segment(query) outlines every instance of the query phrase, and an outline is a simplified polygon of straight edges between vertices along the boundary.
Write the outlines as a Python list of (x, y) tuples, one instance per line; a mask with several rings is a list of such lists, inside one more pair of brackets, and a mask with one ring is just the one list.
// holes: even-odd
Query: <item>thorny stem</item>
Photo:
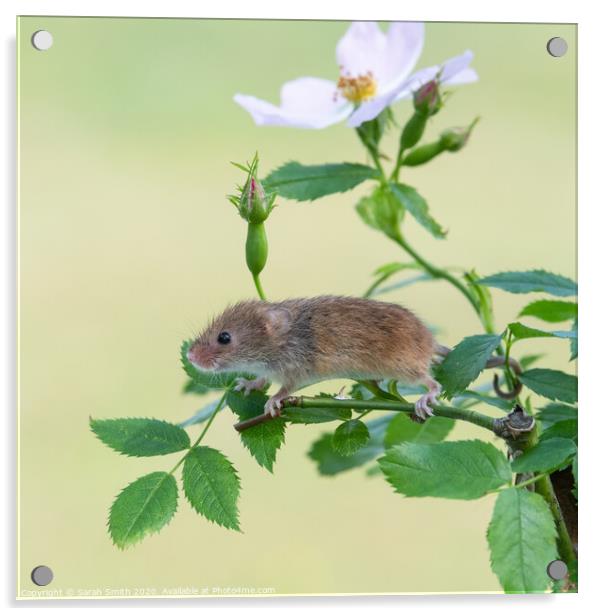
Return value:
[[(301, 396), (288, 398), (283, 401), (283, 411), (287, 408), (335, 408), (344, 409), (394, 411), (410, 414), (414, 413), (415, 408), (413, 404), (387, 400), (366, 400), (323, 398)], [(496, 433), (495, 421), (493, 417), (487, 416), (477, 412), (450, 406), (434, 405), (433, 410), (435, 416), (445, 417), (469, 422)], [(239, 432), (253, 426), (274, 419), (270, 414), (263, 414), (238, 423), (234, 427)]]
[(223, 407), (225, 403), (227, 395), (230, 391), (228, 387), (224, 392), (217, 405), (213, 412), (209, 418), (204, 428), (199, 436), (196, 440), (191, 446), (186, 453), (178, 462), (172, 469), (168, 474), (173, 474), (185, 460), (188, 456), (196, 447), (202, 440), (209, 429), (214, 419), (217, 414)]

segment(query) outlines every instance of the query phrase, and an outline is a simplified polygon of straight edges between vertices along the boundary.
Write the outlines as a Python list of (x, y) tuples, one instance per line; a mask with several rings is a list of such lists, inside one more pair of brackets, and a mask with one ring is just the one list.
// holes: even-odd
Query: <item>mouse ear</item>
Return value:
[(291, 324), (291, 315), (287, 309), (280, 307), (270, 307), (266, 314), (266, 327), (268, 335), (280, 335), (289, 331)]

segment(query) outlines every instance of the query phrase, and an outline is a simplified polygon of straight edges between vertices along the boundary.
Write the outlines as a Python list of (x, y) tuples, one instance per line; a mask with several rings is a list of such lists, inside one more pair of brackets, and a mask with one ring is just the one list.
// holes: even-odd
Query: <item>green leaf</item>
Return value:
[(538, 318), (547, 322), (554, 323), (575, 319), (577, 316), (577, 303), (557, 300), (537, 300), (525, 306), (519, 314), (519, 316), (530, 316)]
[(333, 447), (331, 434), (323, 434), (318, 440), (313, 443), (308, 456), (317, 463), (320, 474), (331, 476), (363, 465), (383, 452), (384, 448), (383, 444), (385, 431), (388, 424), (393, 419), (394, 415), (385, 415), (373, 420), (366, 422), (370, 435), (370, 439), (365, 446), (352, 455), (347, 457), (336, 452)]
[(229, 391), (226, 398), (226, 403), (235, 414), (242, 420), (248, 419), (264, 413), (264, 408), (268, 398), (266, 394), (260, 391), (251, 391), (247, 396), (243, 392), (235, 391)]
[(285, 420), (279, 417), (246, 429), (240, 433), (242, 442), (259, 464), (271, 472), (273, 472), (273, 465), (275, 461), (277, 451), (285, 441)]
[(264, 188), (271, 192), (276, 192), (283, 197), (300, 201), (314, 200), (327, 195), (348, 191), (366, 180), (378, 178), (378, 172), (373, 168), (362, 164), (350, 163), (314, 165), (303, 165), (297, 162), (288, 162), (269, 174), (263, 182)]
[(501, 336), (485, 334), (466, 337), (446, 356), (444, 360), (437, 368), (437, 379), (449, 396), (464, 391), (470, 383), (474, 381), (485, 367), (488, 360), (501, 341)]
[(209, 520), (227, 528), (239, 530), (238, 511), (237, 504), (240, 488), (240, 483), (234, 467), (222, 453), (215, 449), (205, 446), (199, 446), (190, 451), (185, 460), (182, 475), (185, 495), (194, 509), (200, 514)]
[(200, 409), (193, 415), (189, 418), (179, 423), (178, 425), (183, 428), (193, 425), (203, 423), (209, 419), (213, 413), (220, 402), (219, 399), (211, 402), (204, 406)]
[(536, 363), (542, 358), (544, 357), (544, 354), (529, 354), (531, 355), (526, 355), (520, 358), (519, 362), (523, 370), (525, 370)]
[(575, 334), (575, 337), (571, 340), (570, 345), (570, 349), (571, 353), (570, 358), (570, 362), (578, 357), (578, 321), (579, 320), (575, 319), (572, 326), (572, 330)]
[(122, 490), (111, 507), (108, 526), (109, 532), (116, 546), (123, 549), (140, 541), (145, 535), (159, 532), (172, 518), (177, 508), (178, 491), (175, 479), (172, 475), (165, 472), (154, 472), (139, 478)]
[[(257, 425), (240, 432), (240, 436), (244, 445), (261, 466), (272, 472), (277, 451), (284, 442), (285, 434), (285, 419), (281, 417)], [(246, 395), (241, 392), (230, 391), (227, 397), (227, 405), (243, 420), (248, 419), (264, 413), (264, 408), (269, 396), (259, 391), (253, 391)]]
[(444, 440), (453, 428), (455, 421), (451, 419), (443, 417), (433, 417), (423, 423), (418, 423), (413, 421), (404, 413), (398, 413), (396, 417), (390, 422), (387, 428), (384, 439), (385, 447), (390, 447), (399, 443), (409, 441), (417, 443), (434, 443)]
[(577, 294), (577, 284), (568, 278), (542, 270), (531, 270), (523, 272), (504, 272), (496, 274), (480, 279), (478, 282), (483, 285), (498, 288), (513, 293), (545, 292), (555, 296), (572, 296)]
[(491, 553), (491, 564), (505, 591), (518, 593), (533, 592), (545, 592), (551, 581), (547, 574), (547, 565), (558, 557), (556, 545), (556, 529), (552, 515), (544, 499), (538, 494), (522, 489), (511, 488), (502, 491), (497, 498), (492, 518), (487, 533), (488, 542)]
[(562, 438), (571, 439), (576, 442), (578, 433), (578, 423), (577, 419), (569, 419), (556, 422), (548, 428), (543, 431), (540, 437), (540, 441), (555, 438)]
[(573, 330), (561, 331), (558, 330), (554, 331), (546, 331), (526, 326), (518, 322), (515, 322), (508, 325), (508, 328), (512, 333), (516, 341), (523, 339), (546, 337), (567, 338), (572, 339), (576, 338), (576, 334)]
[(564, 438), (551, 438), (540, 442), (536, 446), (522, 454), (512, 462), (512, 470), (516, 473), (523, 473), (535, 471), (544, 472), (560, 468), (576, 453), (577, 449), (575, 444), (572, 440)]
[(393, 194), (407, 211), (415, 218), (417, 222), (436, 238), (445, 238), (446, 233), (437, 221), (435, 221), (429, 213), (427, 204), (423, 197), (412, 187), (404, 184), (391, 184), (391, 190)]
[(117, 452), (130, 456), (141, 457), (163, 455), (183, 450), (190, 447), (190, 441), (188, 435), (181, 427), (158, 419), (142, 418), (124, 418), (100, 420), (90, 419), (90, 428), (102, 442)]
[(530, 389), (540, 395), (552, 400), (559, 400), (564, 402), (573, 403), (577, 401), (577, 377), (557, 370), (536, 368), (523, 372), (519, 377), (520, 381)]
[(185, 383), (183, 389), (183, 393), (188, 394), (204, 395), (210, 391), (208, 387), (199, 382), (197, 382), (190, 377)]
[(282, 418), (294, 424), (304, 424), (325, 423), (339, 420), (346, 420), (352, 417), (351, 409), (333, 408), (289, 408), (284, 409), (282, 414)]
[(238, 377), (253, 379), (253, 375), (242, 373), (216, 373), (200, 371), (189, 361), (186, 355), (191, 345), (193, 344), (194, 340), (186, 340), (181, 344), (180, 354), (180, 358), (183, 369), (190, 378), (193, 384), (187, 383), (184, 388), (192, 389), (193, 386), (198, 389), (197, 393), (205, 393), (203, 389), (209, 390), (214, 389), (222, 390), (231, 386)]
[(368, 196), (363, 197), (356, 206), (356, 210), (364, 222), (369, 226), (384, 233), (391, 238), (396, 238), (399, 234), (399, 227), (404, 215), (404, 210), (399, 201), (395, 199), (389, 189), (385, 187), (379, 186)]
[(452, 400), (462, 402), (472, 399), (505, 411), (510, 411), (513, 407), (513, 402), (499, 398), (498, 397), (488, 396), (476, 391), (467, 390), (452, 399)]
[(510, 466), (504, 455), (492, 445), (483, 441), (473, 440), (424, 444), (405, 442), (388, 449), (383, 457), (378, 460), (380, 466), (388, 481), (398, 492), (407, 496), (428, 496), (461, 499), (476, 499), (490, 491), (510, 482), (512, 477)]
[(359, 419), (353, 419), (344, 422), (337, 427), (332, 437), (332, 444), (334, 451), (343, 456), (348, 457), (355, 453), (369, 441), (370, 437), (370, 432), (366, 425)]
[(542, 429), (545, 430), (558, 421), (569, 420), (577, 420), (577, 410), (575, 407), (560, 403), (549, 403), (537, 413), (536, 417), (541, 423)]

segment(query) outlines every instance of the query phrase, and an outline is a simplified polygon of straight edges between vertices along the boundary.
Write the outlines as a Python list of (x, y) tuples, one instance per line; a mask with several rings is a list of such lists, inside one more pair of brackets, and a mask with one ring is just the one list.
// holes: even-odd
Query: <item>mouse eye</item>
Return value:
[(230, 333), (226, 331), (222, 331), (218, 336), (217, 339), (218, 343), (223, 345), (228, 344), (231, 342), (231, 337)]

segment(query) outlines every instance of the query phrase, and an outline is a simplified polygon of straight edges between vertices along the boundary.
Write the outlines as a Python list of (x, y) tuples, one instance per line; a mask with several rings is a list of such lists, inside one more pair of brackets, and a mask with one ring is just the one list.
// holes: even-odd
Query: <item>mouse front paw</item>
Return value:
[(250, 380), (242, 377), (236, 379), (235, 384), (234, 391), (242, 391), (245, 396), (249, 395), (253, 391), (258, 390), (262, 390), (265, 386), (267, 384), (267, 380), (264, 378), (259, 378), (254, 380)]

